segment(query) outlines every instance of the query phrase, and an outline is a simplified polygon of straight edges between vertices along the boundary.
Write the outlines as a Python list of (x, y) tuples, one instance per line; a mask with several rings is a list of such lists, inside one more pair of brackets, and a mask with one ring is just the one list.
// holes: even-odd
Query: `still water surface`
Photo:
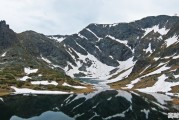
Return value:
[[(109, 90), (108, 87), (102, 84), (98, 84), (95, 80), (96, 87), (100, 88), (99, 90), (92, 93), (86, 94), (57, 95), (37, 95), (39, 96), (33, 95), (26, 96), (20, 95), (13, 95), (1, 97), (4, 101), (0, 100), (0, 120), (76, 120), (133, 120), (168, 120), (168, 113), (175, 113), (179, 112), (179, 106), (172, 101), (179, 99), (173, 97), (162, 94), (156, 93), (137, 93), (132, 91), (114, 90)], [(89, 82), (87, 78), (85, 82)]]

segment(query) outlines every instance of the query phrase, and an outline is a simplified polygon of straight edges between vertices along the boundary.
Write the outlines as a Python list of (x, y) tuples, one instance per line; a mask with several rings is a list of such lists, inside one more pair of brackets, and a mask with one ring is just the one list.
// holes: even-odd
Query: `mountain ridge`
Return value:
[[(179, 25), (179, 17), (173, 16), (159, 15), (161, 16), (152, 16), (148, 17), (128, 23), (102, 24), (90, 24), (76, 34), (68, 35), (48, 35), (48, 36), (31, 31), (27, 31), (17, 34), (15, 34), (19, 42), (13, 50), (8, 50), (6, 47), (1, 54), (1, 62), (5, 57), (9, 58), (5, 61), (13, 61), (12, 53), (16, 57), (17, 61), (13, 64), (20, 63), (24, 67), (30, 66), (33, 68), (38, 68), (45, 69), (54, 70), (58, 73), (59, 71), (72, 77), (85, 77), (105, 80), (100, 84), (109, 84), (112, 88), (119, 89), (128, 89), (137, 90), (145, 92), (153, 89), (153, 92), (175, 93), (175, 94), (179, 93), (177, 87), (179, 86), (178, 77), (178, 63), (177, 61), (179, 53), (178, 45)], [(155, 89), (151, 87), (159, 82), (168, 85), (165, 89)], [(19, 55), (24, 60), (18, 60)], [(21, 68), (20, 72), (23, 72), (22, 66)], [(30, 79), (34, 81), (36, 77)], [(15, 50), (18, 53), (14, 54)], [(4, 45), (0, 45), (1, 48)], [(33, 62), (31, 61), (33, 57)], [(59, 81), (61, 85), (63, 84)]]

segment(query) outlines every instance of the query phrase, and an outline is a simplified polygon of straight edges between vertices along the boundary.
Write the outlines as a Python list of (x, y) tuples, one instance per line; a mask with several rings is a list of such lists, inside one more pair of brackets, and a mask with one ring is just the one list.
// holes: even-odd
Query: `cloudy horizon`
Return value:
[(5, 0), (1, 0), (0, 9), (0, 20), (5, 20), (15, 32), (19, 33), (28, 30), (33, 30), (37, 32), (49, 35), (56, 34), (72, 34), (78, 32), (89, 24), (92, 23), (105, 24), (109, 24), (123, 22), (128, 22), (140, 19), (144, 17), (151, 16), (164, 15), (168, 15), (172, 16), (175, 14), (179, 13), (179, 6), (178, 8), (179, 0), (157, 0), (159, 1), (151, 0), (134, 0), (136, 1), (126, 0), (85, 0)]

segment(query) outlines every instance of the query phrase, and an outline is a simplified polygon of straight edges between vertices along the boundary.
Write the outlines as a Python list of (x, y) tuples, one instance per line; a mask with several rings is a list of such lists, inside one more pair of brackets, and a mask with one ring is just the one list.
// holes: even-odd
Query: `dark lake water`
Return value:
[(119, 90), (118, 91), (114, 90), (102, 90), (91, 93), (87, 94), (81, 94), (75, 95), (77, 94), (65, 95), (44, 95), (32, 96), (34, 95), (29, 96), (17, 95), (6, 96), (2, 97), (4, 101), (0, 100), (0, 120), (75, 120), (73, 119), (80, 120), (168, 120), (168, 113), (174, 113), (179, 112), (179, 105), (175, 105), (172, 101), (174, 98), (162, 94), (152, 93), (148, 94), (140, 93), (142, 94), (137, 93)]

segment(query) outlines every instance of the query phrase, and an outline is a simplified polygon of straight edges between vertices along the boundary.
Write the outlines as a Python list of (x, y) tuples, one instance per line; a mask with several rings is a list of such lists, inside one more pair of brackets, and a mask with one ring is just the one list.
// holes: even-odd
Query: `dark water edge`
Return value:
[(163, 103), (158, 101), (149, 95), (144, 95), (134, 94), (130, 92), (119, 90), (118, 91), (114, 90), (107, 90), (105, 91), (98, 91), (93, 93), (87, 94), (81, 94), (75, 95), (77, 94), (67, 95), (42, 95), (34, 96), (32, 95), (28, 96), (18, 95), (4, 96), (2, 102), (0, 99), (0, 120), (58, 120), (74, 120), (72, 119), (81, 120), (168, 120), (168, 116), (167, 114), (172, 112), (174, 113), (179, 112), (179, 106), (174, 104), (170, 101)]

